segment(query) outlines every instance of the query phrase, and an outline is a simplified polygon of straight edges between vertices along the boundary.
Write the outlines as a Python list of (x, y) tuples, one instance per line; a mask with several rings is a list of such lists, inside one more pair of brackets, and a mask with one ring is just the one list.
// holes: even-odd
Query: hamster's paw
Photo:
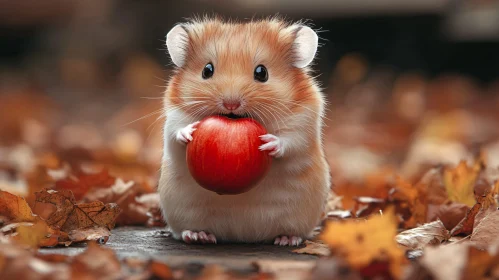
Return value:
[(266, 143), (260, 146), (259, 149), (262, 151), (270, 151), (269, 155), (278, 158), (283, 156), (284, 150), (282, 146), (282, 142), (281, 139), (274, 135), (270, 134), (260, 135), (260, 139)]
[(212, 244), (216, 244), (217, 242), (216, 238), (213, 234), (209, 234), (203, 231), (197, 232), (189, 230), (184, 230), (181, 235), (182, 239), (185, 243), (192, 244), (207, 244), (211, 243)]
[(299, 246), (302, 242), (303, 241), (301, 237), (293, 236), (280, 236), (275, 238), (274, 245), (285, 246)]
[(177, 132), (176, 136), (176, 140), (181, 143), (185, 144), (193, 140), (192, 135), (192, 134), (196, 129), (196, 127), (199, 123), (199, 121), (192, 123), (181, 129)]

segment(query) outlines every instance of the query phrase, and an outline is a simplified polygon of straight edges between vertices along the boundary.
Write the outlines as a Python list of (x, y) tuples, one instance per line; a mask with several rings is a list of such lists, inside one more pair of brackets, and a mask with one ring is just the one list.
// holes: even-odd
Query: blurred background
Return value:
[(41, 162), (54, 168), (62, 162), (107, 166), (122, 177), (155, 184), (161, 157), (161, 99), (163, 88), (171, 70), (164, 44), (165, 35), (174, 24), (194, 15), (215, 13), (233, 18), (248, 18), (279, 14), (293, 20), (308, 19), (320, 33), (322, 44), (314, 67), (329, 101), (325, 135), (326, 149), (338, 192), (346, 182), (365, 182), (371, 176), (392, 170), (408, 178), (416, 178), (428, 166), (470, 160), (480, 151), (485, 151), (492, 166), (499, 166), (499, 1), (493, 0), (380, 0), (372, 1), (350, 0), (197, 0), (182, 1), (88, 0), (0, 0), (0, 163), (14, 170), (3, 177), (13, 180), (17, 173), (32, 169)]

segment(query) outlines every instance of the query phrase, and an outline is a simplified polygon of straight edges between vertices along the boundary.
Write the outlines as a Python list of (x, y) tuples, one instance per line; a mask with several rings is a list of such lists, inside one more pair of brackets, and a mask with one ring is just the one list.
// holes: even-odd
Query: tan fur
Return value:
[[(164, 216), (176, 239), (183, 230), (204, 231), (214, 234), (219, 241), (259, 242), (272, 240), (279, 235), (289, 235), (307, 237), (319, 222), (330, 186), (329, 168), (325, 160), (321, 139), (322, 119), (325, 102), (314, 80), (309, 76), (307, 68), (299, 69), (293, 66), (293, 46), (296, 30), (293, 25), (275, 19), (237, 23), (224, 22), (218, 19), (204, 19), (183, 24), (189, 35), (185, 65), (177, 69), (165, 92), (166, 122), (164, 127), (165, 143), (159, 190)], [(283, 157), (273, 159), (271, 170), (258, 186), (246, 193), (236, 195), (222, 196), (204, 189), (197, 185), (186, 168), (185, 147), (175, 140), (176, 131), (209, 115), (223, 112), (220, 106), (222, 99), (242, 99), (242, 110), (264, 124), (268, 131), (282, 140), (284, 151)], [(253, 71), (258, 64), (266, 65), (270, 79), (265, 83), (256, 82), (253, 77)], [(202, 69), (210, 61), (215, 68), (213, 78), (206, 80), (201, 78)]]

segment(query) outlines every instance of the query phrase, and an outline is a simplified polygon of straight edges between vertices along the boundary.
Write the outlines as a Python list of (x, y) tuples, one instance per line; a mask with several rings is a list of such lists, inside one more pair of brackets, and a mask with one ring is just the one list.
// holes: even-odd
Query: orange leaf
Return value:
[(67, 178), (56, 181), (55, 185), (55, 189), (60, 190), (68, 190), (72, 191), (74, 196), (76, 200), (80, 200), (90, 189), (95, 188), (105, 188), (109, 187), (113, 185), (116, 179), (109, 175), (108, 169), (104, 169), (100, 172), (96, 173), (86, 173), (82, 171), (77, 171), (76, 174), (71, 176)]
[(477, 160), (473, 166), (471, 167), (468, 166), (465, 161), (461, 161), (455, 168), (446, 168), (444, 171), (444, 183), (447, 191), (448, 197), (451, 201), (459, 202), (471, 207), (475, 204), (474, 187), (479, 174), (483, 169), (484, 167), (481, 160)]
[(346, 259), (351, 266), (357, 269), (361, 269), (366, 267), (374, 261), (389, 261), (390, 265), (390, 270), (393, 277), (400, 278), (402, 273), (402, 267), (401, 265), (404, 261), (404, 252), (399, 248), (395, 239), (397, 232), (397, 221), (394, 212), (392, 208), (388, 208), (382, 215), (375, 215), (364, 221), (348, 221), (340, 222), (332, 221), (327, 223), (321, 238), (332, 249), (332, 254), (341, 256)]
[(7, 218), (7, 222), (31, 222), (35, 221), (35, 217), (32, 212), (31, 209), (27, 203), (24, 198), (20, 197), (4, 191), (0, 190), (0, 216)]

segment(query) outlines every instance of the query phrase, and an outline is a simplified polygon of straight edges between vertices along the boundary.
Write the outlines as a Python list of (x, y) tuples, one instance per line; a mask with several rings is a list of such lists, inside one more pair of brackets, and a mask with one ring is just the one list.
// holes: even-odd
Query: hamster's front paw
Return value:
[(209, 243), (216, 244), (217, 242), (216, 237), (212, 234), (207, 234), (207, 233), (203, 231), (197, 232), (189, 230), (184, 230), (181, 235), (184, 242), (190, 244), (196, 244), (194, 243), (201, 244), (205, 244)]
[(275, 238), (274, 245), (285, 246), (299, 246), (302, 242), (303, 241), (301, 237), (293, 236), (280, 236)]
[(274, 135), (270, 134), (260, 135), (260, 139), (266, 143), (260, 146), (259, 149), (262, 151), (270, 151), (269, 155), (270, 155), (277, 158), (282, 157), (284, 153), (284, 148), (283, 150), (282, 142), (280, 138)]
[(193, 140), (192, 135), (192, 134), (196, 129), (196, 127), (199, 123), (199, 121), (192, 123), (181, 129), (177, 131), (176, 138), (177, 141), (184, 144), (188, 143), (188, 142)]

